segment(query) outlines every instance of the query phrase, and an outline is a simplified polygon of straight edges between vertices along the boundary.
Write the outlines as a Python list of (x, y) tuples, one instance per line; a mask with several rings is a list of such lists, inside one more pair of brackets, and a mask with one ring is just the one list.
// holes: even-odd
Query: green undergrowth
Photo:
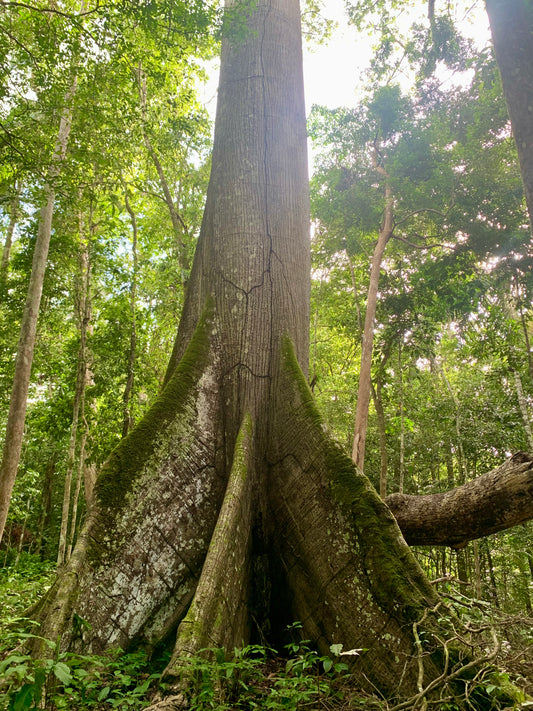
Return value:
[[(332, 651), (332, 656), (320, 656), (304, 641), (289, 645), (282, 657), (268, 647), (252, 645), (234, 651), (229, 657), (223, 649), (205, 649), (196, 657), (182, 660), (186, 673), (187, 685), (184, 691), (187, 698), (187, 708), (193, 711), (206, 711), (211, 708), (219, 711), (264, 709), (281, 710), (312, 708), (336, 709), (359, 708), (350, 689), (348, 666), (339, 656), (340, 648)], [(165, 691), (165, 683), (160, 681), (160, 670), (152, 671), (153, 665), (142, 651), (127, 653), (117, 650), (101, 656), (60, 653), (56, 642), (46, 641), (50, 654), (47, 660), (34, 660), (19, 647), (32, 633), (15, 630), (4, 636), (0, 651), (0, 708), (9, 711), (22, 711), (42, 708), (52, 711), (63, 709), (79, 710), (86, 709), (141, 709), (149, 707), (156, 689)]]
[[(270, 648), (254, 645), (235, 650), (229, 658), (224, 649), (205, 649), (198, 656), (182, 660), (187, 685), (182, 688), (189, 711), (252, 711), (262, 709), (273, 711), (308, 709), (315, 711), (364, 711), (395, 711), (424, 708), (419, 705), (393, 704), (354, 687), (347, 664), (343, 661), (341, 645), (332, 645), (330, 656), (320, 656), (305, 640), (288, 645), (284, 652), (289, 656), (280, 656)], [(127, 653), (117, 650), (101, 656), (60, 653), (55, 643), (47, 642), (51, 656), (46, 660), (33, 660), (21, 651), (0, 649), (0, 709), (15, 711), (45, 709), (49, 711), (94, 709), (105, 710), (146, 709), (153, 701), (156, 690), (165, 690), (165, 682), (161, 682), (160, 669), (153, 671), (153, 665), (143, 652)], [(483, 689), (484, 702), (477, 705), (473, 694), (467, 703), (466, 698), (447, 699), (435, 707), (444, 711), (462, 711), (466, 709), (502, 709), (496, 698), (497, 687), (493, 682)], [(30, 633), (13, 633), (2, 644), (22, 641)]]
[(51, 585), (55, 576), (56, 565), (50, 561), (42, 561), (39, 556), (30, 554), (25, 551), (18, 553), (14, 548), (7, 551), (0, 551), (0, 642), (3, 629), (10, 620), (19, 616), (27, 609), (41, 598)]
[[(331, 645), (328, 655), (321, 655), (307, 641), (299, 639), (302, 624), (294, 623), (287, 631), (288, 642), (280, 653), (266, 646), (250, 645), (229, 653), (221, 649), (205, 649), (197, 657), (181, 659), (183, 673), (180, 682), (189, 710), (194, 711), (226, 711), (281, 710), (341, 711), (356, 710), (405, 711), (434, 708), (444, 711), (495, 711), (504, 708), (522, 708), (525, 695), (509, 706), (510, 691), (517, 690), (508, 674), (494, 670), (489, 674), (473, 674), (468, 685), (451, 696), (445, 690), (436, 698), (427, 698), (428, 704), (385, 700), (357, 687), (350, 672), (351, 663), (371, 650), (343, 650), (341, 645)], [(169, 656), (151, 660), (142, 649), (130, 653), (114, 649), (103, 655), (77, 654), (61, 651), (60, 640), (42, 640), (46, 659), (33, 659), (26, 651), (25, 644), (39, 636), (38, 626), (24, 615), (23, 610), (35, 601), (51, 582), (52, 566), (39, 560), (37, 556), (24, 554), (14, 563), (14, 558), (5, 558), (12, 563), (0, 569), (0, 711), (21, 711), (43, 709), (48, 711), (93, 709), (106, 710), (145, 709), (151, 704), (157, 691), (173, 693), (161, 677)], [(479, 603), (470, 602), (467, 622), (471, 628), (483, 629), (490, 618)], [(452, 596), (450, 604), (464, 604)], [(519, 657), (513, 656), (515, 666)], [(443, 605), (441, 614), (447, 614)]]

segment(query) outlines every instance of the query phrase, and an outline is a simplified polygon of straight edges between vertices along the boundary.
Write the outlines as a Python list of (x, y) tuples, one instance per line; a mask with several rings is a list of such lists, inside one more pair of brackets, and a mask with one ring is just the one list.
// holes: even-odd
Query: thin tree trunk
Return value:
[(71, 488), (76, 459), (76, 448), (78, 437), (78, 426), (80, 407), (83, 399), (87, 376), (87, 331), (89, 323), (87, 311), (88, 292), (90, 281), (90, 264), (88, 243), (82, 236), (84, 232), (82, 217), (80, 213), (80, 230), (81, 242), (79, 254), (79, 282), (76, 308), (78, 315), (80, 342), (78, 353), (77, 368), (72, 419), (67, 457), (67, 468), (65, 477), (62, 510), (57, 559), (57, 567), (61, 566), (66, 562), (67, 538), (71, 501)]
[(45, 469), (44, 478), (41, 491), (41, 507), (38, 526), (38, 536), (37, 540), (36, 553), (40, 554), (44, 559), (43, 541), (45, 533), (50, 521), (53, 482), (56, 466), (57, 452), (53, 450), (49, 458)]
[(17, 473), (21, 453), (28, 394), (37, 327), (37, 323), (50, 240), (55, 197), (55, 180), (60, 175), (61, 164), (65, 158), (72, 120), (72, 103), (77, 89), (77, 78), (74, 78), (71, 88), (66, 97), (64, 110), (62, 114), (52, 162), (48, 170), (44, 191), (44, 203), (40, 214), (37, 237), (34, 249), (32, 268), (25, 307), (22, 319), (19, 343), (15, 365), (15, 371), (7, 422), (0, 472), (0, 542), (4, 529), (13, 487)]
[(446, 451), (446, 461), (447, 481), (447, 485), (448, 489), (452, 489), (455, 485), (454, 469), (453, 462), (453, 453), (449, 447), (448, 447)]
[(456, 550), (457, 571), (458, 575), (460, 591), (464, 596), (468, 596), (470, 583), (469, 581), (468, 564), (465, 548)]
[(443, 367), (434, 360), (434, 366), (441, 377), (453, 401), (455, 410), (455, 425), (457, 449), (458, 449), (457, 456), (459, 472), (459, 482), (463, 484), (467, 482), (467, 475), (466, 462), (464, 452), (462, 434), (462, 424), (460, 408), (460, 404), (456, 394), (447, 376)]
[[(311, 386), (313, 390), (316, 383), (317, 375), (317, 361), (318, 339), (319, 310), (320, 304), (320, 300), (318, 297), (317, 300), (313, 322), (313, 338), (311, 343), (312, 355), (312, 360), (310, 368), (310, 372), (312, 373)], [(320, 281), (319, 294), (321, 296), (322, 286), (322, 278)]]
[(5, 542), (4, 546), (5, 548), (5, 552), (3, 562), (3, 568), (6, 568), (11, 547), (12, 534), (13, 526), (13, 522), (11, 521), (5, 538)]
[(354, 302), (356, 310), (357, 322), (358, 329), (361, 334), (363, 333), (363, 321), (361, 315), (361, 310), (358, 298), (357, 297), (357, 282), (354, 264), (347, 248), (346, 247), (345, 253), (348, 263), (350, 274), (354, 298)]
[(399, 405), (400, 427), (400, 431), (399, 468), (399, 480), (398, 489), (399, 493), (403, 493), (404, 489), (405, 480), (405, 429), (404, 406), (404, 399), (403, 376), (401, 353), (401, 344), (398, 345), (398, 361), (399, 393)]
[(494, 571), (494, 567), (489, 543), (487, 539), (481, 542), (484, 543), (485, 552), (487, 559), (487, 566), (489, 574), (490, 588), (490, 594), (493, 603), (495, 607), (500, 608), (500, 603), (497, 584)]
[(533, 582), (533, 555), (530, 551), (526, 551), (526, 555), (529, 567), (531, 579)]
[(481, 600), (482, 598), (482, 591), (481, 572), (480, 557), (479, 544), (477, 540), (473, 540), (473, 544), (474, 564), (475, 578), (474, 582), (475, 586), (475, 595), (476, 599)]
[(375, 389), (372, 383), (372, 395), (377, 417), (380, 446), (380, 470), (379, 491), (382, 498), (387, 497), (388, 469), (388, 459), (385, 414), (382, 399), (382, 383), (379, 377)]
[(448, 576), (447, 555), (447, 551), (443, 548), (440, 555), (441, 559), (441, 563), (442, 577), (445, 578)]
[(364, 326), (356, 410), (352, 456), (353, 461), (360, 471), (364, 471), (364, 462), (369, 408), (371, 389), (371, 372), (374, 332), (374, 324), (377, 307), (380, 269), (386, 247), (392, 236), (393, 226), (393, 200), (392, 191), (386, 175), (385, 190), (385, 210), (384, 219), (374, 251), (372, 260)]
[(528, 446), (530, 452), (533, 452), (533, 435), (529, 415), (527, 402), (523, 391), (522, 382), (518, 371), (514, 371), (515, 388), (519, 405)]
[(132, 399), (135, 373), (136, 351), (137, 334), (136, 329), (136, 312), (137, 290), (138, 266), (138, 252), (137, 248), (138, 240), (138, 229), (136, 216), (129, 199), (127, 186), (124, 184), (125, 203), (126, 209), (130, 217), (132, 228), (132, 250), (133, 266), (130, 291), (130, 316), (131, 320), (130, 333), (130, 339), (127, 368), (127, 376), (126, 383), (123, 395), (123, 416), (122, 437), (125, 437), (133, 424), (132, 404)]
[[(73, 548), (76, 538), (76, 529), (77, 525), (79, 501), (82, 482), (86, 484), (88, 479), (86, 471), (87, 467), (86, 456), (87, 458), (86, 447), (89, 431), (89, 427), (85, 412), (86, 396), (86, 386), (90, 384), (91, 376), (89, 368), (89, 350), (86, 346), (85, 355), (86, 353), (85, 385), (82, 391), (80, 407), (80, 417), (83, 427), (80, 438), (76, 484), (76, 489), (73, 501), (73, 506), (68, 547), (67, 552), (67, 560), (70, 560)], [(90, 294), (90, 265), (89, 263), (87, 277), (88, 281), (87, 286), (87, 292), (85, 302), (85, 320), (87, 335), (89, 334), (92, 309)], [(92, 487), (90, 487), (90, 492), (84, 496), (88, 507), (92, 493)]]
[(85, 499), (88, 510), (92, 505), (93, 501), (94, 489), (96, 481), (97, 472), (96, 471), (96, 467), (94, 463), (86, 464), (83, 471), (84, 477), (84, 487)]
[[(73, 498), (72, 513), (71, 515), (66, 556), (66, 561), (70, 560), (76, 536), (76, 532), (78, 517), (78, 512), (84, 463), (86, 438), (87, 436), (86, 429), (84, 429), (80, 441), (80, 448), (77, 472), (76, 473), (76, 484)], [(84, 419), (84, 404), (85, 394), (82, 394), (81, 414), (82, 422)]]
[(27, 524), (31, 505), (32, 501), (32, 497), (28, 496), (26, 504), (26, 508), (20, 536), (18, 545), (17, 552), (14, 564), (15, 570), (18, 566), (23, 546), (24, 541), (25, 533), (27, 529)]
[(520, 576), (523, 600), (525, 611), (530, 617), (532, 610), (531, 597), (529, 591), (530, 576), (527, 564), (527, 555), (517, 552), (517, 566), (520, 572)]
[(14, 186), (15, 194), (12, 199), (8, 226), (2, 252), (2, 257), (0, 265), (0, 286), (6, 283), (9, 267), (13, 236), (19, 213), (19, 207), (21, 187), (20, 181), (16, 181)]

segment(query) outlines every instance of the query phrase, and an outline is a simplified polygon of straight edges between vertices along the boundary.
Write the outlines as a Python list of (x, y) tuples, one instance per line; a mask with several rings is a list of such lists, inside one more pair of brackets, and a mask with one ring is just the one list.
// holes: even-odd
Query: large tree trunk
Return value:
[(527, 205), (531, 224), (533, 224), (533, 45), (533, 5), (530, 0), (484, 0), (489, 18), (496, 59), (502, 78), (502, 83), (517, 149)]
[[(288, 621), (302, 620), (304, 634), (326, 653), (332, 642), (369, 649), (353, 666), (361, 681), (389, 697), (415, 694), (441, 676), (447, 656), (436, 638), (448, 635), (437, 620), (438, 597), (412, 556), (392, 515), (362, 474), (327, 433), (316, 410), (305, 376), (308, 348), (310, 251), (305, 121), (298, 0), (256, 0), (245, 40), (224, 41), (211, 176), (204, 219), (178, 336), (163, 391), (148, 413), (115, 449), (98, 477), (93, 505), (70, 562), (38, 610), (42, 635), (86, 652), (140, 644), (150, 648), (176, 634), (175, 651), (166, 673), (170, 682), (182, 672), (182, 656), (196, 653), (207, 646), (232, 648), (254, 638), (273, 640)], [(426, 634), (423, 653), (417, 627), (423, 625)], [(73, 626), (74, 616), (87, 624)]]

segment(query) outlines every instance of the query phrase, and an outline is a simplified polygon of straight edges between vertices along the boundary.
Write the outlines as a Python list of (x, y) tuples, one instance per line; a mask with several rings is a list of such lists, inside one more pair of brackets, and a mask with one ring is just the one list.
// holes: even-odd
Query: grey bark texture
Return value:
[(76, 450), (78, 442), (78, 425), (84, 401), (88, 366), (87, 339), (90, 316), (90, 266), (88, 244), (83, 235), (83, 218), (80, 213), (79, 219), (81, 242), (78, 255), (79, 271), (76, 288), (75, 301), (80, 341), (79, 346), (76, 378), (73, 403), (73, 410), (67, 456), (67, 467), (65, 476), (57, 561), (57, 566), (61, 567), (69, 556), (68, 549), (68, 529), (72, 522), (71, 515), (71, 504), (73, 509), (72, 517), (77, 506), (78, 489), (73, 501), (71, 494), (72, 484), (76, 463)]
[(354, 431), (352, 458), (356, 466), (363, 472), (364, 466), (369, 407), (371, 392), (371, 371), (374, 335), (374, 324), (376, 315), (380, 272), (385, 250), (393, 234), (393, 196), (388, 176), (385, 170), (375, 160), (376, 171), (383, 176), (385, 183), (385, 208), (383, 222), (380, 228), (378, 239), (373, 253), (362, 342), (362, 347)]

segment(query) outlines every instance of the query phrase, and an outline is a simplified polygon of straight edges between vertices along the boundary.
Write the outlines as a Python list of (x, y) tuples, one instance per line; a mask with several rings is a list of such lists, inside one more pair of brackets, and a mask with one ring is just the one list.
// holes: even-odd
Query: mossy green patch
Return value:
[(319, 442), (333, 497), (347, 512), (353, 525), (365, 568), (368, 572), (373, 596), (380, 606), (394, 616), (411, 621), (418, 619), (422, 611), (429, 604), (435, 604), (438, 598), (403, 539), (394, 518), (369, 481), (355, 466), (351, 459), (328, 433), (313, 396), (297, 361), (292, 343), (287, 336), (283, 342), (283, 366), (291, 384), (296, 390), (298, 416), (305, 419), (314, 439)]
[(203, 371), (208, 363), (210, 346), (209, 335), (209, 328), (212, 317), (212, 306), (208, 303), (184, 354), (168, 383), (150, 409), (138, 424), (121, 442), (110, 455), (98, 478), (95, 491), (100, 506), (115, 512), (123, 507), (126, 502), (126, 495), (131, 489), (146, 462), (153, 452), (162, 433), (170, 421), (177, 417), (197, 385)]
[(289, 381), (296, 389), (300, 401), (301, 407), (309, 424), (323, 432), (323, 419), (317, 405), (312, 392), (304, 376), (296, 356), (293, 343), (289, 336), (285, 335), (282, 340), (281, 354), (283, 365), (285, 372), (289, 377)]

